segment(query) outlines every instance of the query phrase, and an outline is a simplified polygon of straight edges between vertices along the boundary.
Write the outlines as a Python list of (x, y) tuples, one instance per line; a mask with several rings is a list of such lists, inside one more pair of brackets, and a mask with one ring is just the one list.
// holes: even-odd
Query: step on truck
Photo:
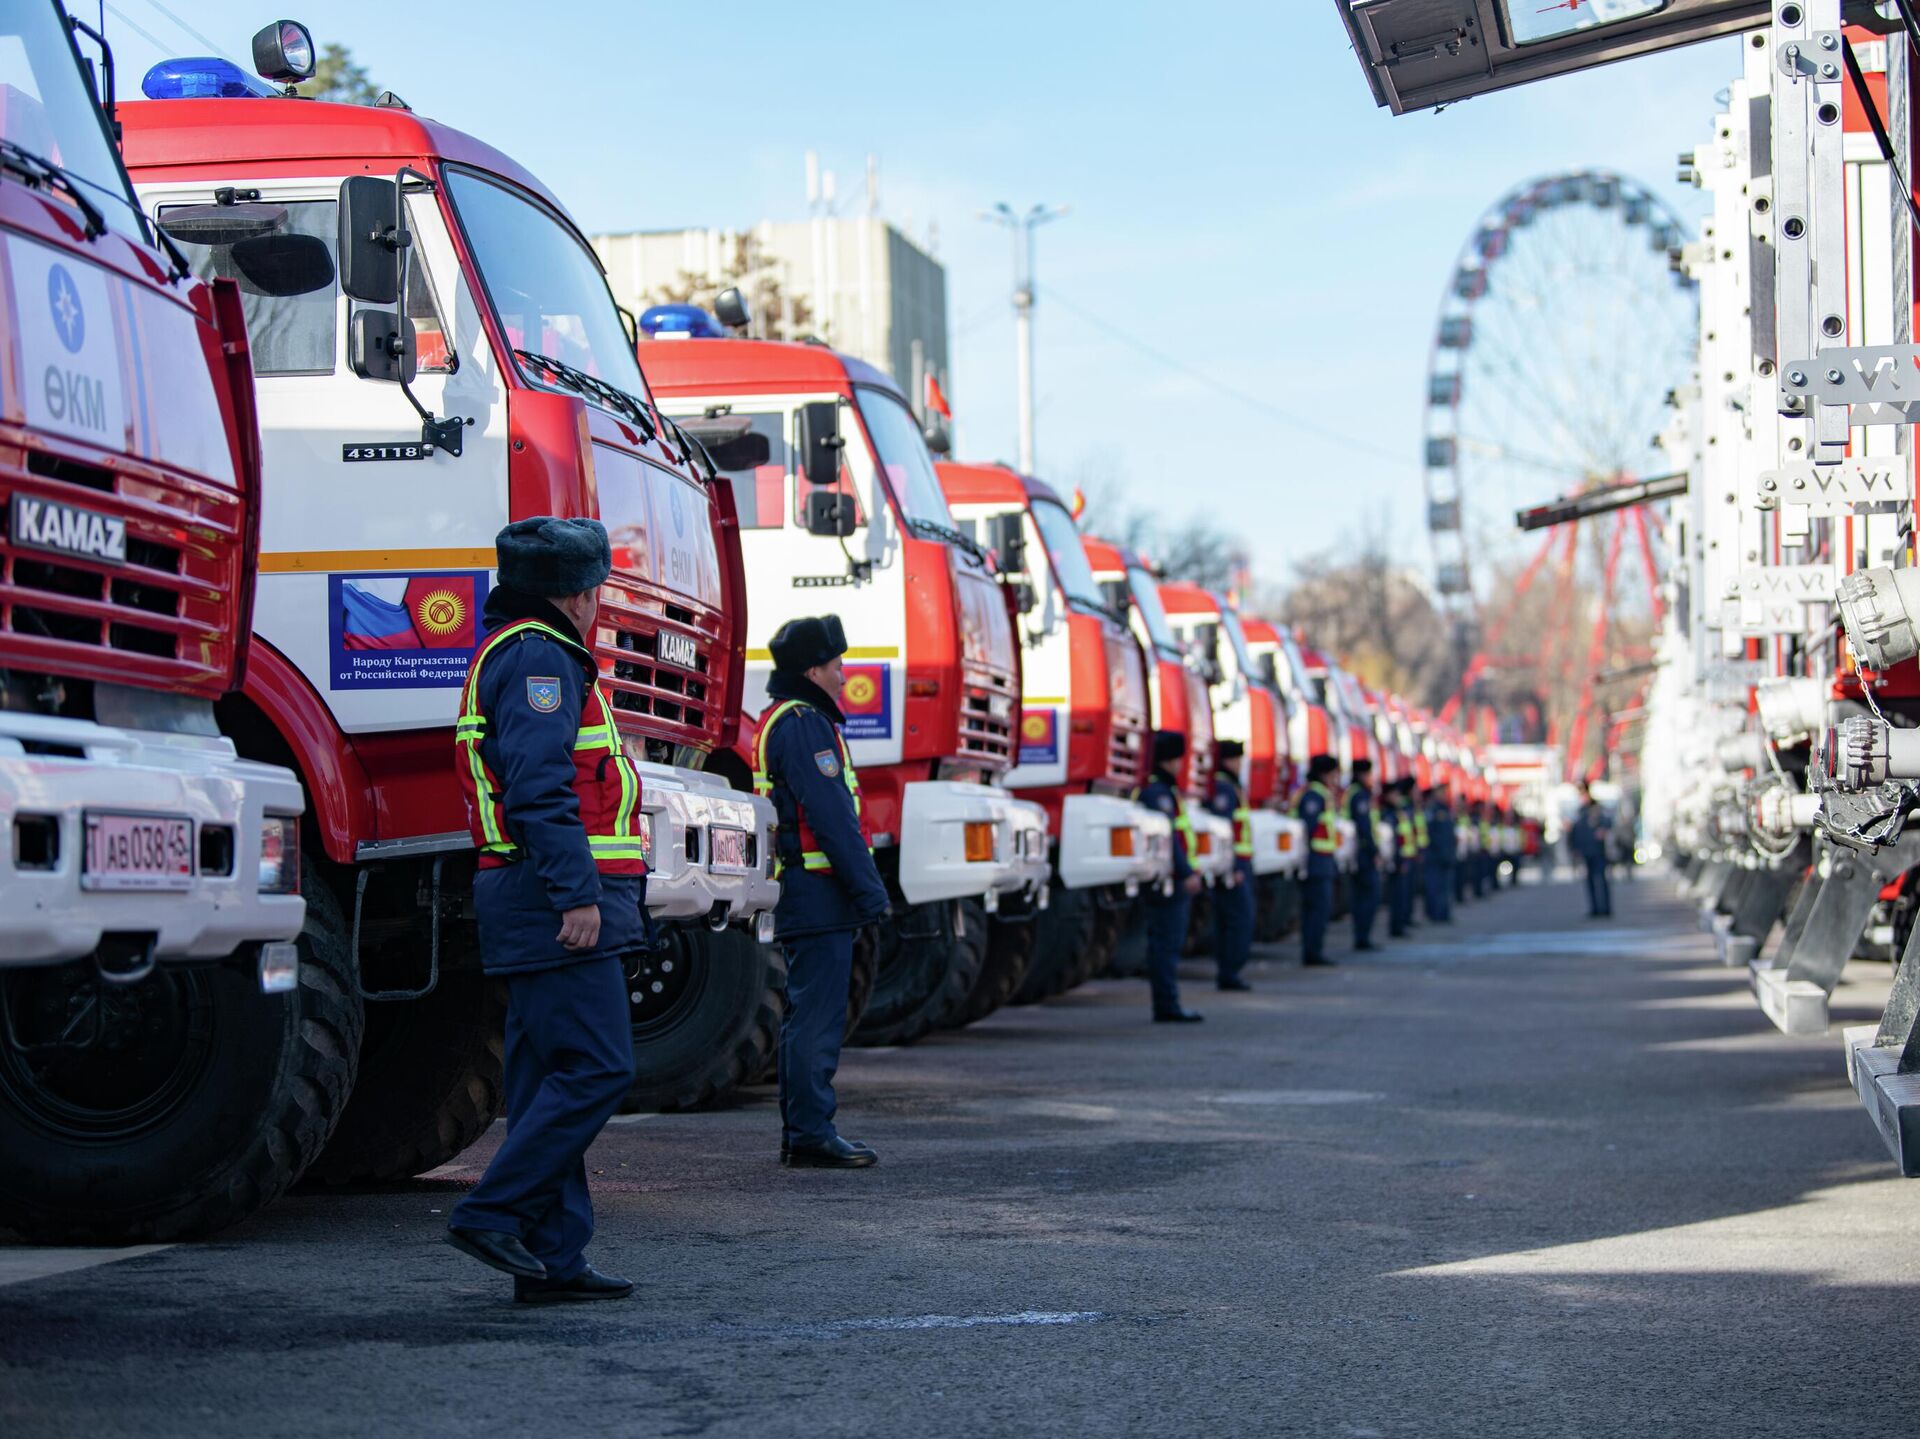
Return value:
[[(981, 549), (956, 528), (919, 424), (890, 376), (826, 345), (736, 338), (749, 319), (736, 295), (712, 312), (690, 305), (655, 306), (642, 313), (640, 353), (664, 408), (701, 443), (732, 483), (746, 564), (750, 628), (744, 704), (750, 716), (765, 714), (771, 636), (791, 617), (839, 613), (852, 647), (846, 656), (845, 731), (894, 912), (862, 941), (874, 973), (856, 1043), (901, 1043), (982, 1013), (1010, 993), (1007, 977), (1028, 965), (1049, 877), (1045, 812), (997, 783), (1014, 764), (1021, 665), (1008, 608)], [(738, 774), (752, 767), (752, 737), (743, 731), (734, 755)]]
[(1244, 833), (1235, 825), (1236, 854), (1246, 850), (1255, 874), (1256, 934), (1274, 929), (1274, 916), (1287, 912), (1288, 892), (1304, 872), (1306, 849), (1304, 826), (1288, 809), (1295, 765), (1291, 751), (1286, 700), (1258, 671), (1237, 610), (1222, 595), (1187, 581), (1166, 581), (1158, 589), (1175, 636), (1198, 661), (1208, 682), (1217, 740), (1237, 740), (1246, 750), (1238, 774), (1249, 813)]
[(494, 574), (494, 535), (511, 520), (543, 514), (597, 517), (609, 528), (614, 558), (591, 644), (645, 821), (648, 911), (661, 922), (663, 946), (630, 966), (636, 1103), (695, 1103), (762, 1071), (775, 1038), (782, 977), (777, 956), (755, 938), (774, 904), (770, 805), (705, 767), (735, 737), (744, 592), (729, 491), (698, 468), (698, 451), (657, 414), (596, 256), (562, 205), (535, 176), (486, 143), (412, 112), (396, 96), (362, 107), (285, 97), (221, 60), (158, 64), (142, 83), (151, 99), (122, 106), (127, 157), (144, 207), (204, 275), (244, 272), (261, 236), (304, 235), (332, 259), (335, 282), (291, 302), (246, 295), (265, 467), (253, 649), (244, 692), (223, 706), (222, 725), (244, 752), (295, 767), (309, 796), (302, 958), (333, 976), (343, 1074), (315, 1098), (333, 1134), (313, 1173), (333, 1184), (422, 1174), (459, 1154), (500, 1112), (502, 988), (481, 974), (472, 905), (473, 848), (454, 766), (453, 724)]
[[(23, 0), (0, 11), (0, 525), (0, 1227), (41, 1242), (112, 1243), (180, 1238), (228, 1225), (278, 1194), (292, 1177), (287, 1155), (313, 1157), (325, 1134), (308, 1101), (340, 1080), (330, 1029), (306, 1029), (307, 999), (334, 979), (297, 961), (302, 792), (290, 770), (245, 759), (216, 726), (216, 704), (243, 681), (261, 479), (247, 340), (236, 280), (202, 283), (156, 241), (138, 207), (98, 97), (112, 98), (112, 62), (102, 37), (49, 0)], [(318, 274), (296, 245), (257, 245), (241, 285), (287, 297)], [(77, 31), (100, 64), (83, 61)]]
[(1144, 887), (1170, 884), (1172, 829), (1167, 817), (1135, 800), (1150, 768), (1151, 715), (1145, 655), (1124, 620), (1108, 604), (1092, 572), (1074, 517), (1051, 486), (1002, 465), (942, 463), (936, 468), (958, 524), (994, 557), (997, 577), (1011, 598), (1022, 652), (1022, 691), (1016, 763), (1002, 781), (1010, 790), (1046, 809), (1053, 866), (1052, 897), (1041, 920), (1035, 961), (1015, 996), (1017, 1002), (1039, 1001), (1105, 971), (1119, 942), (1130, 902)]

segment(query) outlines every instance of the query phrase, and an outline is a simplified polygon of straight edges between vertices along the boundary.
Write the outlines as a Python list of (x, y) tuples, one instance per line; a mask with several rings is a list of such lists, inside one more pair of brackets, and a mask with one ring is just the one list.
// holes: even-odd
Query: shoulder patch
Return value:
[(527, 682), (527, 696), (530, 707), (538, 713), (552, 713), (559, 708), (561, 700), (561, 680), (557, 677), (528, 677)]
[(822, 775), (830, 779), (838, 777), (840, 773), (840, 766), (837, 754), (830, 750), (816, 752), (814, 756), (816, 765)]

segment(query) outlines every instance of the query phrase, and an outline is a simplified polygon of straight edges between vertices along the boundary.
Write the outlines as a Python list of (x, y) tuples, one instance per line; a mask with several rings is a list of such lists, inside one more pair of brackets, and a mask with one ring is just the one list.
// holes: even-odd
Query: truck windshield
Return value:
[(1129, 565), (1127, 571), (1128, 584), (1133, 601), (1139, 611), (1150, 638), (1157, 649), (1180, 654), (1181, 648), (1174, 634), (1159, 597), (1157, 583), (1148, 571), (1136, 565)]
[[(452, 167), (447, 171), (450, 195), (477, 264), (481, 282), (512, 349), (546, 357), (650, 405), (651, 399), (599, 264), (589, 246), (548, 210), (485, 176)], [(616, 414), (621, 411), (587, 389), (566, 386), (536, 364), (524, 363), (520, 371), (532, 383), (582, 397)]]
[(879, 389), (861, 385), (858, 391), (860, 412), (892, 494), (909, 526), (936, 526), (948, 532), (948, 538), (959, 534), (921, 433), (910, 411), (897, 398)]
[(1251, 678), (1257, 673), (1237, 613), (1223, 606), (1220, 611), (1221, 626), (1228, 638), (1238, 670), (1244, 676)]
[(59, 6), (41, 1), (0, 8), (0, 143), (0, 168), (13, 180), (27, 179), (59, 202), (86, 209), (45, 177), (43, 166), (56, 168), (97, 209), (108, 227), (142, 242), (146, 237), (138, 210), (78, 64)]
[(1088, 560), (1082, 539), (1069, 513), (1061, 504), (1045, 500), (1035, 500), (1031, 506), (1031, 512), (1056, 578), (1069, 600), (1098, 609), (1106, 606)]

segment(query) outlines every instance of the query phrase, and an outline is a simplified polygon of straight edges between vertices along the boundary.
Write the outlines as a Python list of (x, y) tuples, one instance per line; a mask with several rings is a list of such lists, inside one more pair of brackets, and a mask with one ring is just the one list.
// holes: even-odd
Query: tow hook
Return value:
[(716, 900), (712, 905), (705, 919), (708, 928), (715, 932), (725, 931), (730, 921), (729, 904), (723, 900)]
[(105, 933), (94, 955), (95, 968), (100, 979), (106, 983), (123, 986), (137, 984), (150, 976), (155, 966), (156, 935), (148, 933)]

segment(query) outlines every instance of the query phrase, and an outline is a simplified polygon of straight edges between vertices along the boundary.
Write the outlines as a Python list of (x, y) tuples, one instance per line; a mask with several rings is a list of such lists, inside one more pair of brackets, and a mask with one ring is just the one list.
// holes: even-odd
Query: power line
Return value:
[(163, 56), (169, 54), (172, 48), (134, 20), (120, 7), (106, 0), (105, 9), (138, 35), (149, 43)]
[(188, 23), (159, 0), (144, 0), (147, 5), (164, 16), (185, 33), (212, 52), (236, 64), (240, 63), (234, 56)]
[(1352, 450), (1359, 450), (1404, 466), (1408, 463), (1407, 457), (1327, 427), (1223, 382), (1138, 336), (1098, 316), (1064, 296), (1056, 287), (1047, 286), (1047, 297), (1090, 325), (1165, 367), (1198, 381), (1215, 391), (1284, 424)]

